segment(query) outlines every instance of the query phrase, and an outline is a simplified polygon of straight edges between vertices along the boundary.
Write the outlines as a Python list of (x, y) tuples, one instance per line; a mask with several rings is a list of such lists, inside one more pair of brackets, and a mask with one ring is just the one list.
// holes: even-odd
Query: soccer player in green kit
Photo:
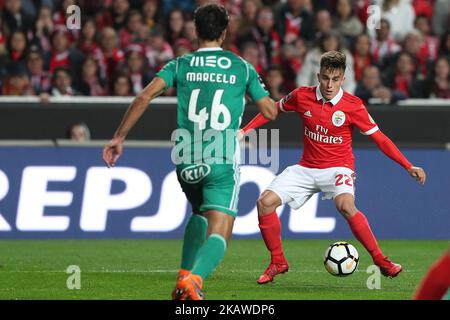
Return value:
[(102, 157), (109, 167), (113, 167), (123, 150), (123, 143), (128, 133), (146, 109), (151, 100), (167, 89), (173, 86), (177, 86), (178, 106), (176, 141), (175, 149), (178, 181), (192, 206), (193, 213), (186, 226), (182, 253), (181, 266), (172, 298), (178, 300), (204, 300), (202, 289), (203, 281), (219, 264), (223, 259), (237, 213), (237, 207), (239, 188), (239, 161), (238, 156), (239, 146), (236, 135), (240, 125), (245, 103), (245, 95), (248, 94), (256, 104), (264, 117), (271, 120), (275, 119), (277, 114), (275, 103), (269, 96), (253, 66), (233, 53), (221, 49), (225, 37), (229, 19), (228, 13), (222, 5), (208, 4), (197, 9), (194, 18), (200, 48), (196, 52), (176, 58), (166, 64), (148, 86), (136, 97), (126, 113), (112, 140), (105, 146)]

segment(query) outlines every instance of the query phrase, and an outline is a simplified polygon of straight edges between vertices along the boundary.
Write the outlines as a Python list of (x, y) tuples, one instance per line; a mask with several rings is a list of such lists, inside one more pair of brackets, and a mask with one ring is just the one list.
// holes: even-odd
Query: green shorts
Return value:
[(239, 166), (231, 164), (182, 164), (176, 167), (177, 177), (182, 189), (192, 206), (193, 214), (200, 214), (209, 210), (216, 210), (230, 215), (236, 218), (237, 214), (237, 208), (240, 186), (239, 182), (240, 176)]

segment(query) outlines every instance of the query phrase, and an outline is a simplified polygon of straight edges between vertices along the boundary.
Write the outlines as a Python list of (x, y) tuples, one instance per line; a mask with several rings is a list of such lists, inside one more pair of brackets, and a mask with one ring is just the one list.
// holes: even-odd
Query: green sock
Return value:
[(227, 246), (226, 241), (221, 235), (217, 234), (211, 234), (204, 244), (198, 252), (192, 272), (194, 274), (199, 275), (204, 279), (216, 268), (224, 257), (225, 251)]
[(202, 216), (197, 214), (193, 214), (190, 218), (186, 226), (185, 230), (182, 254), (181, 269), (192, 270), (197, 253), (204, 243), (206, 239), (206, 236), (208, 223), (206, 218)]

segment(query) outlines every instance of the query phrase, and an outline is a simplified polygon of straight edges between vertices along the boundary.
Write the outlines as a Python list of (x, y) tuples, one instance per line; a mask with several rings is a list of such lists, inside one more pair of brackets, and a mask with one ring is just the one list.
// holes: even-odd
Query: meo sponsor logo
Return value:
[[(86, 233), (107, 231), (111, 215), (134, 213), (129, 223), (119, 225), (128, 233), (151, 232), (172, 232), (181, 227), (190, 211), (188, 202), (179, 184), (175, 169), (166, 174), (156, 171), (152, 179), (145, 171), (131, 167), (116, 167), (112, 169), (101, 166), (93, 166), (82, 169), (72, 166), (25, 166), (22, 171), (18, 170), (10, 177), (0, 169), (0, 234), (11, 232), (54, 232), (60, 234), (75, 229)], [(334, 217), (316, 217), (319, 196), (316, 194), (298, 210), (289, 209), (288, 227), (293, 233), (308, 232), (328, 233), (334, 231), (336, 222)], [(258, 234), (256, 199), (242, 194), (241, 201), (247, 201), (244, 206), (250, 211), (240, 212), (235, 222), (233, 233), (237, 235), (247, 235)], [(254, 183), (261, 193), (275, 176), (269, 168), (247, 165), (241, 167), (241, 185)], [(189, 168), (191, 173), (185, 173), (185, 178), (200, 179), (209, 173), (210, 168), (203, 167)], [(156, 201), (156, 213), (146, 208), (148, 204)], [(120, 192), (113, 192), (113, 183), (123, 185)], [(74, 181), (81, 182), (81, 191), (74, 191)], [(282, 205), (277, 211), (279, 215), (286, 211)], [(17, 186), (10, 186), (10, 181), (17, 181)], [(156, 190), (153, 186), (155, 182), (160, 187)]]

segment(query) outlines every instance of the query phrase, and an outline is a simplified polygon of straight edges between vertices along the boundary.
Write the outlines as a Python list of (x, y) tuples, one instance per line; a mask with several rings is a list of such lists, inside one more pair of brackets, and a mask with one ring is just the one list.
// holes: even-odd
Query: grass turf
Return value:
[[(149, 299), (154, 300), (169, 299), (174, 285), (181, 252), (182, 240), (0, 240), (0, 299)], [(277, 277), (274, 282), (261, 286), (255, 281), (267, 265), (269, 257), (262, 240), (232, 240), (223, 262), (207, 279), (204, 284), (206, 299), (223, 300), (246, 299), (273, 299), (277, 300), (302, 299), (410, 299), (421, 280), (434, 260), (440, 256), (448, 246), (448, 241), (380, 241), (381, 247), (387, 255), (404, 266), (404, 271), (395, 279), (381, 278), (381, 290), (369, 290), (366, 285), (367, 279), (371, 274), (366, 273), (367, 267), (373, 263), (369, 256), (357, 241), (351, 240), (360, 253), (360, 264), (357, 271), (352, 275), (344, 278), (334, 277), (327, 273), (322, 263), (322, 257), (327, 246), (334, 241), (322, 240), (285, 240), (284, 244), (286, 255), (290, 264), (290, 272)], [(78, 265), (81, 270), (81, 290), (69, 290), (65, 284), (69, 276), (66, 272), (68, 265)]]

